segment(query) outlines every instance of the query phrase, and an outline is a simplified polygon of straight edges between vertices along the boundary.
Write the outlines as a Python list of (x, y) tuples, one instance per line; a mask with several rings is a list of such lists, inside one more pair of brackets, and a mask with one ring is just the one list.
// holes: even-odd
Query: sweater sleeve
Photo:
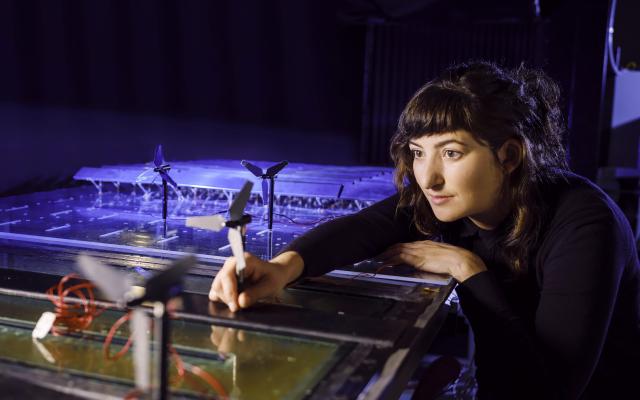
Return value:
[(376, 256), (392, 244), (408, 240), (410, 236), (411, 217), (407, 210), (400, 209), (396, 210), (400, 195), (396, 194), (354, 214), (334, 219), (313, 229), (291, 242), (283, 251), (293, 250), (299, 253), (304, 261), (304, 271), (302, 276), (315, 276), (323, 274), (336, 268)]
[(478, 274), (464, 282), (459, 290), (464, 309), (476, 336), (477, 352), (478, 368), (478, 380), (487, 375), (488, 388), (500, 392), (512, 390), (521, 395), (525, 392), (535, 398), (577, 399), (585, 389), (599, 360), (613, 312), (623, 273), (632, 255), (632, 240), (630, 228), (619, 210), (608, 198), (593, 195), (589, 198), (575, 199), (563, 202), (556, 214), (537, 256), (536, 272), (539, 284), (539, 300), (532, 324), (529, 319), (514, 312), (496, 278), (489, 271)]

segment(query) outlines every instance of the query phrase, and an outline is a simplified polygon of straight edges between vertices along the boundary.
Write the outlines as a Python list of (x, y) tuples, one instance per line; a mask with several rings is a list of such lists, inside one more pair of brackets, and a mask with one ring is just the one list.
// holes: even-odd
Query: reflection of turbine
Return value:
[[(262, 179), (262, 195), (263, 205), (268, 202), (268, 229), (271, 230), (273, 223), (274, 192), (275, 180), (276, 175), (288, 164), (288, 161), (282, 161), (268, 168), (264, 171), (259, 167), (246, 160), (242, 160), (241, 164), (250, 171), (253, 175)], [(267, 184), (267, 179), (269, 180), (269, 184)]]
[(195, 257), (189, 256), (174, 262), (166, 269), (147, 280), (142, 288), (133, 286), (128, 275), (104, 265), (97, 260), (87, 255), (80, 255), (77, 260), (79, 268), (85, 277), (91, 280), (105, 295), (110, 300), (117, 303), (120, 307), (129, 306), (134, 308), (131, 315), (130, 328), (133, 337), (135, 382), (138, 389), (145, 391), (149, 388), (149, 340), (146, 332), (149, 325), (149, 318), (139, 306), (144, 302), (149, 301), (154, 302), (153, 312), (156, 318), (155, 330), (154, 335), (160, 348), (156, 371), (159, 384), (157, 397), (167, 399), (168, 381), (168, 350), (170, 334), (169, 317), (166, 308), (167, 301), (180, 292), (182, 278), (188, 269), (196, 263)]
[(230, 218), (226, 220), (220, 215), (188, 217), (186, 220), (186, 226), (215, 231), (220, 231), (225, 225), (228, 229), (228, 239), (233, 255), (236, 259), (236, 274), (238, 282), (238, 293), (242, 292), (244, 280), (244, 271), (246, 266), (246, 262), (244, 256), (244, 249), (245, 245), (244, 234), (246, 230), (246, 225), (251, 222), (251, 215), (243, 214), (254, 183), (247, 181), (233, 201), (229, 209), (229, 214)]

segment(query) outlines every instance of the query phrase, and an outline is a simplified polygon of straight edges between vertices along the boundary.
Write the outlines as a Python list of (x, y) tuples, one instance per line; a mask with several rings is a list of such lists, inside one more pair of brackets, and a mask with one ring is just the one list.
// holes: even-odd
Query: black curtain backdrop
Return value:
[(74, 106), (166, 115), (201, 116), (245, 123), (256, 123), (295, 128), (352, 131), (358, 129), (361, 86), (361, 29), (340, 22), (337, 17), (338, 1), (256, 0), (164, 0), (104, 1), (60, 0), (2, 0), (0, 4), (0, 26), (2, 30), (0, 53), (0, 100), (36, 105)]
[(416, 88), (452, 62), (481, 57), (516, 66), (522, 59), (547, 70), (563, 87), (569, 131), (567, 143), (573, 169), (594, 179), (610, 141), (607, 130), (611, 111), (611, 78), (603, 61), (608, 0), (457, 0), (453, 2), (439, 0), (167, 0), (0, 0), (0, 170), (5, 174), (0, 182), (0, 194), (53, 187), (82, 166), (150, 161), (155, 144), (164, 144), (168, 159), (243, 158), (336, 164), (389, 163), (386, 147), (401, 108)]
[(308, 162), (350, 164), (357, 163), (362, 87), (363, 26), (346, 23), (338, 17), (341, 1), (255, 0), (0, 0), (0, 105), (5, 104), (0, 113), (0, 167), (5, 173), (0, 192), (29, 190), (48, 181), (66, 179), (81, 166), (147, 161), (157, 143), (163, 143), (170, 159), (227, 158), (254, 158)]

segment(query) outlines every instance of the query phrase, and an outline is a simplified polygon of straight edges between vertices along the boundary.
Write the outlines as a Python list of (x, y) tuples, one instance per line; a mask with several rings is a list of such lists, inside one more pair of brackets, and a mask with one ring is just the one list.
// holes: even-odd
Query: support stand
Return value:
[(271, 232), (273, 224), (274, 204), (275, 197), (274, 192), (275, 180), (275, 176), (269, 176), (270, 185), (269, 186), (269, 190), (268, 213), (268, 228), (270, 232)]
[(167, 220), (168, 198), (168, 186), (167, 181), (164, 179), (162, 180), (163, 184), (163, 209), (162, 213), (163, 219), (163, 237), (166, 238), (167, 236)]
[(168, 399), (169, 385), (168, 369), (169, 361), (169, 352), (170, 326), (169, 315), (166, 309), (166, 302), (162, 301), (155, 301), (153, 308), (153, 312), (155, 320), (154, 325), (154, 334), (157, 338), (156, 343), (156, 364), (155, 373), (156, 377), (155, 382), (159, 385), (155, 388), (154, 399), (164, 400)]

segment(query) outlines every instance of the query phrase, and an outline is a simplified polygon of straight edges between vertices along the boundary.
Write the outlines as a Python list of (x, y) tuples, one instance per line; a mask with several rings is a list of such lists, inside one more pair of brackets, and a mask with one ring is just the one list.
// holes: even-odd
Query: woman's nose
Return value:
[(426, 189), (436, 189), (442, 186), (444, 182), (443, 175), (439, 167), (436, 162), (432, 162), (426, 165), (422, 173), (424, 174), (423, 179), (423, 187)]

